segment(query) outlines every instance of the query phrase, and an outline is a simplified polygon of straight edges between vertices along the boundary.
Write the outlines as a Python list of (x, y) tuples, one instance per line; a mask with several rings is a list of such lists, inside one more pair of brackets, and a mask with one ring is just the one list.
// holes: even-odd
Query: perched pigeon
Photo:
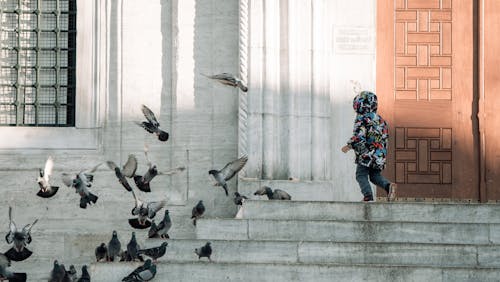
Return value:
[(246, 196), (242, 195), (237, 192), (234, 193), (234, 198), (233, 200), (236, 205), (242, 205), (244, 200), (249, 199)]
[(152, 134), (156, 134), (157, 135), (159, 140), (162, 141), (167, 141), (169, 137), (169, 134), (165, 131), (161, 130), (159, 127), (160, 125), (156, 118), (154, 114), (147, 106), (143, 105), (142, 105), (141, 109), (147, 121), (140, 122), (142, 123), (137, 122), (138, 125), (142, 127), (148, 132)]
[(127, 252), (129, 259), (129, 261), (135, 261), (137, 258), (138, 260), (138, 251), (140, 248), (140, 247), (136, 240), (135, 232), (132, 232), (132, 236), (131, 239), (127, 245)]
[(90, 282), (91, 280), (90, 275), (87, 269), (87, 265), (83, 265), (85, 266), (82, 266), (82, 273), (81, 277), (76, 281), (78, 282)]
[(32, 241), (31, 232), (32, 227), (38, 222), (38, 218), (31, 224), (26, 224), (20, 231), (17, 227), (15, 223), (12, 218), (12, 207), (9, 206), (9, 232), (5, 237), (7, 244), (13, 244), (15, 245), (4, 254), (12, 261), (22, 261), (26, 259), (31, 256), (32, 252), (25, 247), (32, 242)]
[(68, 271), (66, 271), (67, 275), (67, 276), (71, 282), (76, 282), (78, 278), (76, 269), (75, 269), (74, 265), (70, 265), (70, 267)]
[(150, 183), (156, 175), (172, 175), (185, 170), (185, 167), (180, 166), (166, 171), (164, 172), (158, 171), (157, 166), (150, 161), (148, 155), (148, 146), (145, 146), (144, 150), (148, 165), (148, 169), (146, 173), (142, 176), (140, 175), (136, 175), (133, 177), (134, 181), (139, 189), (144, 192), (151, 192)]
[(212, 253), (211, 243), (209, 242), (207, 242), (204, 246), (199, 249), (197, 248), (196, 247), (195, 252), (198, 256), (200, 260), (201, 257), (207, 257), (211, 262), (211, 258), (210, 257)]
[(166, 202), (165, 200), (159, 201), (148, 202), (144, 202), (138, 198), (132, 189), (132, 193), (135, 201), (135, 205), (131, 212), (132, 215), (137, 215), (138, 217), (133, 219), (129, 219), (129, 224), (133, 227), (137, 229), (143, 229), (148, 228), (152, 225), (149, 219), (153, 219), (158, 211), (160, 210), (165, 206)]
[(117, 236), (117, 233), (114, 229), (112, 237), (108, 244), (107, 251), (107, 261), (114, 261), (114, 258), (118, 256), (120, 256), (121, 250), (121, 244)]
[(101, 243), (100, 246), (96, 247), (95, 252), (96, 261), (98, 262), (103, 259), (106, 260), (107, 255), (108, 251), (105, 243)]
[(91, 187), (91, 183), (93, 179), (93, 176), (82, 173), (77, 174), (73, 179), (69, 174), (63, 173), (62, 178), (63, 182), (66, 186), (75, 188), (75, 193), (78, 193), (80, 196), (80, 208), (84, 209), (90, 204), (95, 204), (99, 197), (90, 192), (88, 188)]
[(248, 88), (243, 84), (243, 82), (232, 75), (228, 73), (220, 73), (222, 74), (211, 75), (207, 75), (201, 74), (209, 78), (217, 81), (223, 84), (224, 85), (226, 85), (234, 87), (239, 87), (243, 92), (247, 92)]
[(254, 195), (267, 195), (268, 199), (271, 200), (291, 200), (291, 196), (286, 192), (282, 190), (278, 189), (276, 189), (273, 191), (270, 187), (266, 186), (262, 186), (261, 188), (254, 193)]
[(52, 282), (60, 282), (64, 281), (65, 277), (67, 277), (67, 274), (65, 269), (64, 266), (59, 264), (57, 260), (55, 260), (53, 266), (53, 268), (50, 274), (49, 280), (47, 281)]
[(205, 211), (205, 207), (202, 200), (200, 200), (195, 207), (193, 207), (192, 211), (192, 215), (191, 219), (193, 219), (193, 225), (197, 226), (196, 225), (196, 220), (202, 216)]
[(157, 234), (158, 234), (160, 238), (169, 239), (168, 231), (169, 231), (172, 225), (172, 223), (171, 219), (169, 215), (169, 210), (165, 210), (164, 218), (163, 219), (157, 226)]
[(138, 254), (143, 254), (152, 258), (154, 262), (156, 262), (158, 258), (162, 257), (166, 252), (166, 248), (168, 245), (168, 243), (167, 242), (163, 242), (160, 246), (152, 248), (138, 250)]
[(151, 259), (147, 259), (143, 265), (137, 268), (127, 276), (121, 280), (125, 282), (148, 281), (152, 280), (155, 276), (157, 271), (156, 269), (156, 265), (152, 263)]
[(215, 187), (216, 186), (222, 186), (225, 191), (227, 197), (228, 195), (227, 185), (226, 181), (230, 180), (235, 175), (242, 169), (248, 160), (248, 156), (243, 156), (243, 157), (228, 163), (223, 169), (219, 170), (211, 170), (210, 169), (209, 174), (213, 176), (216, 181)]
[(151, 224), (150, 228), (148, 232), (148, 238), (157, 238), (159, 237), (158, 230), (157, 226), (154, 219), (152, 221), (151, 219)]
[(132, 191), (132, 187), (129, 184), (126, 178), (127, 177), (131, 178), (134, 176), (137, 169), (137, 161), (136, 156), (132, 154), (128, 156), (128, 160), (127, 161), (123, 167), (122, 170), (112, 161), (108, 161), (106, 162), (109, 168), (115, 171), (115, 174), (119, 181), (124, 187), (127, 191)]
[(44, 170), (40, 169), (39, 170), (39, 177), (37, 178), (37, 182), (39, 186), (40, 190), (38, 191), (37, 196), (44, 198), (49, 198), (55, 195), (57, 192), (59, 188), (58, 186), (51, 186), (50, 181), (50, 177), (52, 173), (54, 162), (51, 156), (49, 156), (45, 164)]

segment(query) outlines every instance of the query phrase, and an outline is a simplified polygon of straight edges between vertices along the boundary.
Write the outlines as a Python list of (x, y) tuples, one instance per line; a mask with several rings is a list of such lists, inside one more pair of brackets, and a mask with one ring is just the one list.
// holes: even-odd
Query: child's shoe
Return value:
[(374, 201), (373, 196), (374, 195), (366, 195), (368, 196), (364, 196), (363, 201), (364, 202), (372, 202)]

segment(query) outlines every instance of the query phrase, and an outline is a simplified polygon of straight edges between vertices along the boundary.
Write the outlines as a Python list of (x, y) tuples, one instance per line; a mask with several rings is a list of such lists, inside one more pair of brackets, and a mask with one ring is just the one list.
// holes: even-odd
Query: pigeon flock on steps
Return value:
[[(173, 175), (184, 171), (185, 167), (181, 166), (162, 171), (149, 159), (147, 144), (143, 150), (147, 161), (148, 170), (142, 175), (136, 174), (138, 163), (137, 158), (131, 153), (124, 165), (120, 167), (114, 161), (106, 161), (107, 166), (114, 171), (119, 183), (132, 195), (134, 202), (131, 211), (134, 218), (129, 219), (130, 226), (136, 229), (144, 229), (149, 228), (148, 238), (170, 239), (168, 232), (172, 226), (169, 210), (165, 209), (163, 219), (157, 223), (154, 219), (157, 213), (166, 206), (166, 200), (144, 201), (137, 194), (126, 178), (131, 178), (136, 185), (137, 189), (146, 193), (151, 192), (150, 182), (158, 175)], [(157, 271), (156, 266), (157, 260), (165, 255), (168, 243), (164, 242), (156, 247), (142, 249), (138, 243), (135, 232), (131, 233), (131, 238), (124, 251), (118, 237), (117, 231), (113, 231), (112, 236), (108, 244), (102, 243), (95, 249), (96, 262), (131, 261), (145, 262), (129, 274), (121, 281), (151, 281), (155, 276)], [(12, 214), (12, 207), (9, 207), (9, 230), (5, 238), (6, 242), (13, 245), (6, 253), (0, 253), (0, 280), (16, 281), (27, 281), (27, 273), (17, 273), (9, 271), (12, 261), (23, 261), (30, 257), (33, 252), (26, 247), (32, 242), (31, 230), (39, 220), (37, 219), (20, 229), (15, 224)], [(95, 173), (102, 163), (87, 169), (70, 173), (62, 172), (62, 181), (68, 188), (74, 188), (76, 193), (80, 196), (79, 207), (85, 209), (98, 201), (99, 197), (90, 190), (94, 183)], [(207, 171), (214, 181), (213, 186), (221, 186), (228, 197), (228, 182), (244, 167), (248, 160), (248, 156), (243, 156), (228, 163), (220, 170), (214, 169)], [(49, 278), (49, 282), (62, 282), (91, 281), (86, 264), (82, 267), (80, 277), (72, 264), (67, 271), (64, 265), (55, 260)], [(59, 191), (59, 187), (51, 185), (51, 178), (54, 166), (54, 160), (49, 155), (43, 170), (39, 168), (39, 175), (37, 179), (39, 190), (36, 195), (43, 198), (51, 198)], [(148, 132), (157, 136), (159, 140), (163, 142), (167, 141), (170, 135), (162, 129), (153, 112), (143, 104), (141, 109), (147, 121), (136, 122)], [(285, 191), (264, 186), (253, 195), (266, 195), (271, 200), (291, 200), (291, 196)], [(225, 73), (208, 77), (230, 86), (237, 87), (246, 92), (247, 88), (237, 79)], [(199, 259), (206, 257), (211, 262), (212, 247), (209, 241), (203, 246), (194, 250)], [(203, 216), (205, 209), (202, 199), (192, 209), (192, 223), (196, 226), (196, 220)], [(236, 205), (241, 206), (247, 197), (235, 191), (233, 200)], [(151, 259), (144, 260), (143, 255)]]

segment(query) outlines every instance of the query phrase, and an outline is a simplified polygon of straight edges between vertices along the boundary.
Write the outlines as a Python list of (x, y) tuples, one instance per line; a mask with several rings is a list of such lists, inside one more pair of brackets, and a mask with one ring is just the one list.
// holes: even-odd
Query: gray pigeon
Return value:
[(89, 187), (91, 187), (91, 182), (93, 177), (88, 178), (84, 173), (77, 174), (74, 179), (68, 174), (63, 173), (63, 177), (62, 178), (63, 182), (66, 186), (75, 188), (75, 193), (78, 193), (80, 196), (80, 208), (86, 209), (87, 205), (96, 203), (99, 197), (89, 191)]
[(157, 229), (157, 234), (161, 237), (159, 238), (169, 239), (168, 231), (169, 231), (172, 225), (172, 223), (171, 219), (169, 215), (169, 210), (165, 210), (165, 212), (163, 220), (158, 224)]
[(165, 200), (159, 201), (148, 202), (144, 202), (140, 199), (137, 196), (133, 190), (131, 190), (135, 201), (135, 205), (131, 212), (132, 215), (136, 215), (138, 217), (133, 219), (129, 219), (129, 224), (133, 227), (137, 229), (143, 229), (148, 228), (152, 225), (149, 220), (154, 218), (157, 212), (165, 206), (166, 202)]
[(243, 83), (240, 79), (238, 79), (234, 76), (228, 73), (223, 73), (214, 75), (209, 75), (201, 74), (209, 78), (219, 82), (224, 85), (226, 85), (234, 87), (239, 87), (243, 92), (247, 92), (249, 90), (248, 89)]
[(282, 190), (278, 189), (276, 189), (273, 191), (270, 187), (266, 186), (262, 186), (261, 188), (254, 193), (254, 195), (267, 195), (268, 199), (271, 200), (291, 200), (291, 196), (286, 192)]
[(76, 282), (78, 278), (76, 269), (75, 269), (74, 265), (70, 265), (70, 267), (68, 271), (67, 270), (67, 275), (69, 279), (69, 281), (74, 282)]
[(104, 259), (105, 260), (106, 260), (107, 254), (107, 248), (105, 243), (101, 243), (101, 245), (97, 247), (96, 246), (95, 253), (96, 261), (98, 262)]
[(38, 218), (31, 224), (26, 224), (20, 231), (17, 227), (15, 223), (12, 218), (12, 207), (9, 206), (9, 231), (5, 238), (8, 244), (12, 244), (15, 245), (4, 254), (12, 261), (22, 261), (26, 259), (31, 256), (32, 252), (25, 247), (32, 242), (32, 241), (31, 232), (32, 227), (38, 222)]
[(140, 248), (140, 247), (136, 240), (135, 232), (132, 232), (132, 236), (131, 239), (127, 245), (127, 249), (128, 259), (129, 257), (130, 261), (135, 261), (137, 258), (138, 260), (138, 251)]
[(152, 221), (151, 219), (151, 224), (150, 228), (148, 232), (148, 238), (157, 238), (159, 237), (158, 230), (157, 226), (154, 219)]
[(168, 243), (167, 242), (163, 242), (160, 246), (151, 248), (138, 250), (138, 254), (143, 254), (152, 258), (154, 262), (156, 262), (158, 258), (162, 257), (166, 252), (166, 248), (168, 245)]
[(147, 259), (143, 265), (137, 268), (127, 276), (126, 277), (122, 279), (122, 281), (127, 282), (137, 282), (148, 281), (152, 280), (155, 276), (157, 271), (156, 269), (156, 265), (152, 263), (151, 259)]
[(135, 175), (133, 178), (135, 183), (139, 190), (146, 192), (151, 192), (150, 183), (157, 175), (172, 175), (183, 171), (186, 168), (182, 166), (171, 169), (164, 172), (158, 171), (157, 166), (151, 162), (148, 156), (148, 150), (149, 150), (146, 144), (144, 150), (148, 166), (148, 170), (143, 176), (139, 175)]
[(212, 253), (211, 243), (209, 242), (207, 242), (204, 246), (198, 249), (198, 248), (195, 249), (195, 253), (198, 255), (199, 259), (202, 257), (207, 257), (211, 262), (211, 257), (210, 257)]
[(90, 282), (91, 280), (90, 275), (87, 269), (87, 265), (83, 265), (85, 266), (82, 266), (82, 273), (81, 277), (76, 281), (78, 282)]
[(243, 156), (243, 157), (228, 163), (223, 169), (219, 170), (211, 170), (210, 169), (209, 174), (213, 176), (216, 181), (215, 187), (216, 186), (222, 186), (225, 191), (227, 197), (228, 195), (227, 185), (226, 181), (230, 180), (233, 177), (242, 169), (248, 160), (248, 156)]
[(27, 278), (27, 274), (25, 273), (20, 273), (12, 272), (7, 268), (11, 266), (11, 262), (4, 254), (0, 253), (0, 281), (4, 281), (4, 279), (13, 282), (25, 282)]
[(107, 261), (114, 261), (115, 257), (120, 256), (121, 250), (121, 244), (117, 236), (117, 232), (113, 230), (113, 234), (111, 240), (109, 241), (107, 249), (108, 249), (107, 256)]
[(129, 184), (126, 178), (127, 177), (131, 178), (134, 176), (137, 169), (137, 160), (135, 156), (136, 155), (130, 154), (127, 161), (123, 167), (122, 170), (112, 161), (108, 161), (106, 162), (108, 166), (111, 170), (115, 171), (115, 174), (119, 181), (128, 192), (132, 191), (132, 187)]
[(164, 142), (168, 140), (169, 136), (169, 134), (165, 131), (161, 130), (159, 127), (160, 125), (156, 118), (154, 114), (147, 106), (143, 105), (142, 104), (141, 110), (147, 121), (140, 122), (142, 123), (137, 122), (138, 125), (142, 127), (148, 132), (152, 134), (156, 134), (157, 135), (159, 140)]
[(191, 219), (193, 219), (193, 225), (197, 226), (196, 225), (196, 220), (202, 216), (205, 211), (205, 207), (202, 200), (200, 200), (195, 207), (193, 207), (192, 211), (192, 215)]
[(65, 278), (67, 274), (66, 275), (66, 271), (63, 265), (60, 265), (57, 260), (55, 260), (53, 266), (53, 268), (50, 274), (49, 280), (47, 281), (52, 282), (60, 282), (64, 281)]
[(249, 199), (246, 196), (242, 195), (237, 192), (234, 193), (234, 198), (233, 200), (236, 205), (242, 205), (244, 200)]
[(52, 174), (54, 164), (53, 157), (49, 156), (45, 164), (44, 170), (40, 169), (39, 170), (39, 177), (37, 178), (37, 182), (40, 188), (37, 194), (37, 196), (44, 198), (49, 198), (55, 195), (57, 192), (59, 188), (58, 186), (52, 186), (50, 183), (50, 177)]

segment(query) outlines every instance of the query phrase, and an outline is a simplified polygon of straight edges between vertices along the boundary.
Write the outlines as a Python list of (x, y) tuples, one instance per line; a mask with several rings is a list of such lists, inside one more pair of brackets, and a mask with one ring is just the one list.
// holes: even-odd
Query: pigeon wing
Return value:
[(138, 198), (133, 190), (131, 190), (132, 194), (134, 198), (135, 203), (135, 207), (132, 210), (132, 215), (138, 215), (140, 210), (140, 208), (142, 205), (143, 204), (141, 200)]
[(166, 201), (164, 200), (157, 202), (150, 202), (147, 204), (148, 212), (148, 216), (149, 218), (153, 218), (157, 212), (163, 208), (166, 204)]
[(22, 232), (26, 234), (30, 234), (32, 228), (38, 221), (38, 219), (36, 219), (32, 224), (28, 224), (23, 227)]
[(227, 164), (220, 172), (226, 181), (230, 179), (237, 173), (242, 169), (248, 160), (248, 156), (244, 156)]
[(106, 163), (109, 168), (114, 171), (115, 171), (115, 170), (117, 167), (117, 165), (112, 161), (107, 161)]
[(49, 156), (45, 164), (44, 173), (43, 177), (47, 183), (48, 181), (49, 183), (49, 178), (52, 173), (53, 168), (54, 164), (53, 159), (51, 156)]
[(141, 109), (145, 117), (153, 126), (157, 128), (160, 125), (156, 118), (154, 114), (147, 106), (143, 105), (142, 105)]
[(123, 167), (122, 172), (124, 176), (129, 177), (129, 178), (134, 176), (137, 169), (137, 160), (135, 156), (136, 155), (130, 154), (127, 161)]
[(69, 187), (73, 186), (73, 180), (74, 178), (67, 173), (62, 173), (62, 180), (65, 185)]

